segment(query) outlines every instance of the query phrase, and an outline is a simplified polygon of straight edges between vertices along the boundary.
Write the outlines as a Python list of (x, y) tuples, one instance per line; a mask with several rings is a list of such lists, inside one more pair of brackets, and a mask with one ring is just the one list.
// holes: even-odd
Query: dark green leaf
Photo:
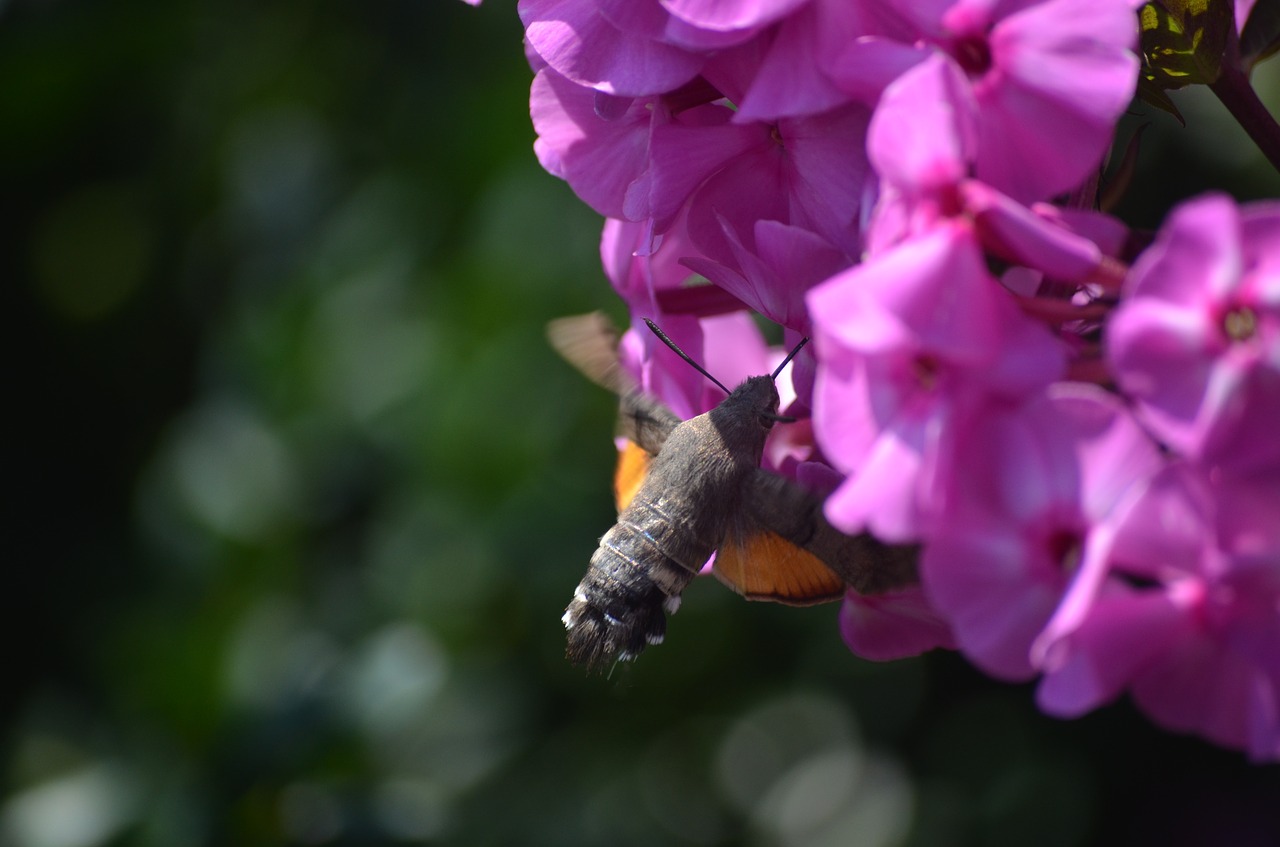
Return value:
[(1138, 79), (1137, 96), (1140, 100), (1172, 115), (1181, 125), (1185, 126), (1186, 122), (1179, 110), (1160, 85), (1148, 76), (1144, 75)]
[(1212, 84), (1221, 73), (1223, 56), (1229, 35), (1235, 23), (1232, 0), (1163, 0), (1157, 3), (1149, 3), (1140, 10), (1143, 76), (1161, 89), (1175, 89), (1194, 84)]

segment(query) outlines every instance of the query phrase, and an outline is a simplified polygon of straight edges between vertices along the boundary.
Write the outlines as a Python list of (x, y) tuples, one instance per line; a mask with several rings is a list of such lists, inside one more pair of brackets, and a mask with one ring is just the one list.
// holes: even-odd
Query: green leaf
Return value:
[(1144, 5), (1139, 11), (1144, 78), (1159, 88), (1169, 90), (1196, 84), (1211, 84), (1219, 78), (1228, 37), (1234, 25), (1234, 9), (1232, 0), (1162, 0)]
[(1280, 0), (1257, 0), (1241, 33), (1241, 45), (1242, 63), (1246, 69), (1251, 68), (1259, 62), (1277, 52), (1280, 47)]
[(1186, 121), (1174, 103), (1161, 86), (1152, 79), (1145, 76), (1139, 78), (1136, 93), (1139, 99), (1171, 115), (1185, 128)]

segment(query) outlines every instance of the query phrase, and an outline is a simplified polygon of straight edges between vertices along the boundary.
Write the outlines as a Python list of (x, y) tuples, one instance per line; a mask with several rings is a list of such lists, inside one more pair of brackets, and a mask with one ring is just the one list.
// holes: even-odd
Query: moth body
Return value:
[(596, 667), (636, 656), (646, 645), (662, 642), (667, 615), (678, 607), (681, 593), (721, 543), (738, 502), (745, 477), (757, 470), (765, 441), (777, 412), (778, 395), (771, 379), (765, 376), (748, 379), (715, 409), (676, 426), (652, 461), (642, 486), (603, 538), (562, 619), (568, 631), (567, 656), (575, 663)]
[[(849, 590), (870, 594), (893, 590), (917, 582), (915, 545), (884, 545), (868, 534), (848, 535), (833, 527), (824, 517), (821, 498), (797, 483), (759, 468), (767, 435), (778, 418), (779, 397), (773, 381), (780, 371), (746, 380), (712, 411), (684, 422), (658, 400), (645, 395), (619, 364), (617, 332), (601, 313), (557, 319), (547, 327), (552, 346), (593, 381), (621, 397), (619, 425), (629, 444), (620, 457), (617, 485), (619, 520), (603, 537), (562, 619), (567, 631), (567, 656), (572, 662), (596, 668), (636, 656), (646, 646), (663, 640), (667, 614), (676, 610), (683, 589), (715, 552), (714, 574), (745, 598), (806, 606), (840, 599)], [(721, 385), (649, 322), (657, 337), (717, 385)]]

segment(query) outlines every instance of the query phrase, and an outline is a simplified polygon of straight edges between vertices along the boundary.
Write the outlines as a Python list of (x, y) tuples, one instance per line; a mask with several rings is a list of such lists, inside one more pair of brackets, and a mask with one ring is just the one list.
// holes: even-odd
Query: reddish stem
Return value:
[(1110, 384), (1113, 380), (1105, 359), (1099, 356), (1072, 361), (1068, 366), (1067, 379), (1073, 381), (1088, 382), (1104, 386)]
[(1248, 76), (1238, 65), (1238, 44), (1231, 38), (1219, 77), (1209, 87), (1243, 128), (1274, 167), (1280, 172), (1280, 126), (1266, 108), (1251, 85)]
[(1104, 319), (1111, 308), (1110, 304), (1098, 303), (1079, 305), (1060, 299), (1021, 296), (1016, 298), (1023, 311), (1031, 316), (1055, 325), (1073, 321), (1091, 321)]
[(1117, 259), (1105, 255), (1089, 277), (1088, 282), (1097, 285), (1106, 291), (1114, 293), (1118, 293), (1122, 287), (1129, 268), (1127, 264)]

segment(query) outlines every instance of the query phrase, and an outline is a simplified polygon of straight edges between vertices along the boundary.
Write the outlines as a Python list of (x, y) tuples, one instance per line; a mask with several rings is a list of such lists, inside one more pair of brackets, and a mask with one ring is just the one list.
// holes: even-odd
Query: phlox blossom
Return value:
[(986, 268), (970, 224), (956, 219), (833, 277), (810, 292), (807, 300), (815, 327), (819, 364), (814, 400), (815, 431), (828, 459), (849, 478), (827, 501), (826, 513), (833, 524), (850, 533), (868, 528), (881, 540), (899, 542), (920, 539), (946, 485), (944, 470), (964, 421), (991, 398), (1016, 400), (1045, 386), (1063, 372), (1064, 350), (1049, 332), (1021, 313)]
[[(955, 68), (964, 84), (946, 106), (965, 112), (973, 124), (975, 176), (1022, 202), (1042, 200), (1074, 187), (1102, 160), (1115, 123), (1135, 92), (1139, 62), (1134, 50), (1138, 34), (1135, 4), (1126, 0), (1023, 0), (995, 3), (985, 0), (956, 0), (950, 3), (908, 3), (885, 6), (880, 13), (881, 33), (851, 42), (831, 71), (839, 84), (855, 96), (870, 97), (918, 62), (939, 56)], [(943, 103), (930, 99), (917, 103), (926, 122)]]
[(1118, 515), (1104, 545), (1082, 566), (1080, 578), (1040, 640), (1040, 664), (1049, 672), (1039, 694), (1042, 706), (1051, 713), (1073, 716), (1096, 706), (1127, 688), (1141, 708), (1161, 725), (1172, 730), (1198, 733), (1220, 744), (1246, 749), (1258, 761), (1280, 758), (1280, 522), (1280, 484), (1272, 477), (1224, 479), (1184, 462), (1170, 465), (1142, 488), (1141, 494)]
[(869, 111), (856, 103), (817, 115), (766, 123), (730, 123), (731, 110), (723, 108), (725, 122), (717, 125), (676, 121), (655, 126), (651, 137), (648, 172), (629, 190), (626, 217), (633, 220), (652, 218), (656, 231), (663, 231), (678, 213), (687, 216), (691, 239), (705, 257), (733, 266), (737, 264), (725, 228), (750, 249), (754, 248), (754, 224), (763, 219), (806, 228), (852, 256), (861, 250), (861, 216), (867, 192), (867, 166), (863, 155)]
[(881, 660), (953, 646), (994, 677), (1039, 681), (1039, 704), (1053, 715), (1076, 716), (1126, 692), (1159, 724), (1246, 749), (1257, 759), (1280, 759), (1280, 439), (1271, 431), (1280, 419), (1280, 203), (1238, 207), (1221, 195), (1188, 202), (1171, 215), (1153, 244), (1126, 269), (1131, 232), (1092, 206), (1097, 172), (1138, 80), (1136, 0), (519, 0), (534, 81), (530, 99), (539, 162), (608, 219), (600, 246), (606, 274), (633, 317), (619, 354), (642, 388), (687, 419), (716, 406), (724, 395), (642, 327), (648, 317), (727, 386), (771, 370), (784, 351), (767, 343), (752, 312), (783, 326), (785, 342), (814, 338), (778, 380), (784, 411), (801, 421), (773, 429), (762, 464), (826, 497), (824, 512), (834, 526), (893, 544), (921, 544), (920, 585), (876, 596), (846, 595), (840, 631), (854, 653)]
[(1239, 208), (1225, 196), (1211, 195), (1185, 203), (1171, 214), (1154, 243), (1135, 263), (1126, 282), (1123, 303), (1112, 318), (1107, 336), (1110, 361), (1121, 390), (1134, 399), (1147, 424), (1170, 448), (1190, 458), (1235, 469), (1255, 471), (1280, 464), (1280, 441), (1274, 432), (1280, 417), (1280, 204), (1267, 203)]
[(1063, 210), (1045, 203), (1023, 204), (970, 175), (978, 142), (975, 110), (962, 105), (973, 98), (955, 64), (935, 54), (901, 74), (884, 92), (869, 125), (867, 137), (868, 157), (881, 182), (878, 200), (865, 237), (869, 254), (875, 255), (950, 218), (965, 217), (973, 219), (976, 232), (985, 252), (1060, 281), (1083, 281), (1098, 273), (1108, 255), (1117, 252), (1127, 231), (1115, 220), (1095, 211)]
[(962, 651), (987, 672), (1005, 679), (1024, 680), (1036, 675), (1031, 649), (1104, 531), (1112, 511), (1125, 503), (1134, 485), (1152, 476), (1162, 464), (1157, 448), (1114, 396), (1096, 387), (1077, 383), (1059, 383), (1022, 405), (991, 410), (965, 434), (965, 447), (953, 466), (957, 480), (951, 497), (940, 511), (922, 557), (922, 581), (930, 601), (953, 626)]

